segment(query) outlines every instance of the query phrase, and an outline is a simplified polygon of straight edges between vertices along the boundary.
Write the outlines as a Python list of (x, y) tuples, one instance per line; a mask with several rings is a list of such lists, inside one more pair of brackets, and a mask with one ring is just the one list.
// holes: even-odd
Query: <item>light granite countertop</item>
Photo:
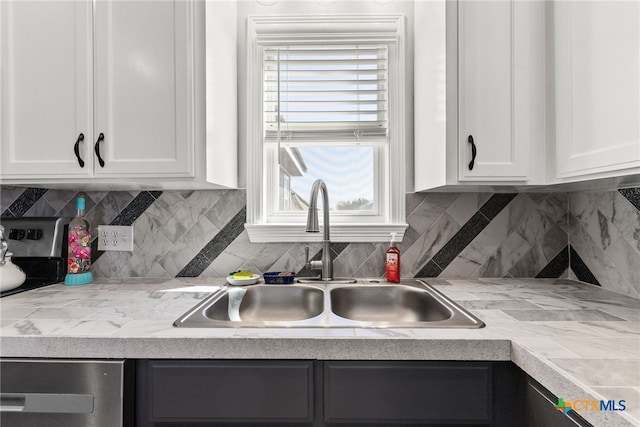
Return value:
[(580, 411), (582, 416), (596, 426), (640, 426), (640, 301), (579, 282), (560, 279), (472, 279), (462, 280), (426, 279), (430, 284), (485, 322), (486, 328), (466, 329), (243, 328), (190, 329), (173, 327), (171, 323), (209, 294), (205, 291), (195, 292), (175, 289), (187, 287), (225, 284), (223, 279), (190, 278), (186, 279), (101, 279), (87, 286), (69, 287), (59, 284), (0, 299), (0, 357), (94, 358), (187, 358), (369, 360), (447, 360), (512, 361), (553, 393), (567, 401), (586, 399), (626, 401), (626, 411)]

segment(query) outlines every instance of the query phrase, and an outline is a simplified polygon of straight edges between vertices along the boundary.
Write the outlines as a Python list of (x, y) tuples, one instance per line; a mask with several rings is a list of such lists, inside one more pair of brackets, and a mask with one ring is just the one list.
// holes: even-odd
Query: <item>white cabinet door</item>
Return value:
[(599, 177), (592, 174), (612, 173), (630, 173), (640, 167), (640, 3), (636, 1), (561, 1), (554, 2), (555, 36), (556, 148), (557, 178), (569, 178), (578, 176)]
[(94, 142), (103, 135), (99, 150), (105, 166), (95, 163), (95, 177), (190, 177), (194, 175), (193, 66), (192, 2), (176, 0), (172, 1), (96, 1), (94, 36), (95, 40), (95, 123)]
[(459, 96), (458, 101), (459, 122), (458, 141), (459, 158), (458, 171), (460, 180), (485, 181), (525, 181), (528, 176), (528, 140), (517, 138), (515, 110), (524, 106), (517, 102), (515, 74), (517, 70), (515, 46), (515, 23), (516, 1), (475, 1), (467, 0), (459, 2), (458, 17)]
[[(546, 143), (544, 113), (545, 73), (545, 2), (535, 0), (485, 1), (464, 0), (457, 2), (432, 1), (415, 3), (415, 20), (422, 24), (414, 26), (414, 45), (416, 56), (414, 63), (415, 87), (414, 114), (415, 191), (462, 186), (478, 189), (488, 186), (504, 185), (515, 186), (544, 184)], [(476, 155), (474, 160), (471, 140), (475, 143)], [(473, 168), (468, 167), (473, 159)]]
[[(72, 1), (0, 1), (0, 68), (1, 72), (0, 101), (0, 167), (3, 178), (40, 177), (58, 176), (71, 177), (91, 176), (92, 172), (92, 87), (91, 34), (92, 10), (90, 2)], [(74, 153), (74, 146), (81, 133), (85, 138), (78, 142), (78, 154), (85, 163), (83, 168)]]

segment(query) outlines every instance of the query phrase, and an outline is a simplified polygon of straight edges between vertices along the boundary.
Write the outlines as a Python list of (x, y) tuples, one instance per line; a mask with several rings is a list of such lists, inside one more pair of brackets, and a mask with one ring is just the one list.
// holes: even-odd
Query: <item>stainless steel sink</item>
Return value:
[(174, 322), (176, 327), (234, 327), (319, 327), (338, 328), (342, 327), (391, 328), (480, 328), (485, 324), (421, 280), (407, 280), (399, 284), (376, 281), (358, 280), (356, 284), (321, 282), (310, 284), (276, 285), (255, 285), (243, 288), (226, 286), (208, 297)]
[(252, 322), (288, 321), (297, 321), (307, 319), (321, 314), (324, 309), (324, 294), (321, 289), (303, 286), (276, 285), (259, 285), (245, 288), (231, 288), (214, 303), (203, 311), (204, 316), (212, 320), (225, 321)]
[(423, 290), (407, 286), (387, 285), (372, 285), (357, 287), (340, 287), (330, 291), (331, 310), (338, 316), (352, 320), (370, 322), (382, 322), (407, 323), (443, 321), (449, 319), (454, 315), (453, 311), (437, 300), (429, 293)]

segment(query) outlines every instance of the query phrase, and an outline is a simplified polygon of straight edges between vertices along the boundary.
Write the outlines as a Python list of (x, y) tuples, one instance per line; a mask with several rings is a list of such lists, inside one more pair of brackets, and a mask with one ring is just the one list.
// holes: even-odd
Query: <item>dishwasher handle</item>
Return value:
[(91, 414), (94, 409), (94, 396), (91, 394), (70, 394), (48, 393), (0, 393), (0, 413), (10, 412), (33, 413), (54, 413), (77, 414)]

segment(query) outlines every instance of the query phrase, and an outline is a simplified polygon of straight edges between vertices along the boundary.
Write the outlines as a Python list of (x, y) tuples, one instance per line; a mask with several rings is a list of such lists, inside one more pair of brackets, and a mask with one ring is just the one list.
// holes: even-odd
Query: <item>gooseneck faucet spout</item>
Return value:
[(320, 178), (313, 183), (310, 198), (310, 205), (308, 209), (306, 232), (319, 232), (318, 215), (318, 192), (321, 191), (323, 195), (323, 225), (322, 256), (321, 261), (310, 261), (310, 266), (315, 269), (321, 268), (322, 272), (321, 279), (329, 281), (333, 279), (333, 267), (330, 252), (330, 230), (329, 207), (329, 200), (328, 191), (325, 183)]

